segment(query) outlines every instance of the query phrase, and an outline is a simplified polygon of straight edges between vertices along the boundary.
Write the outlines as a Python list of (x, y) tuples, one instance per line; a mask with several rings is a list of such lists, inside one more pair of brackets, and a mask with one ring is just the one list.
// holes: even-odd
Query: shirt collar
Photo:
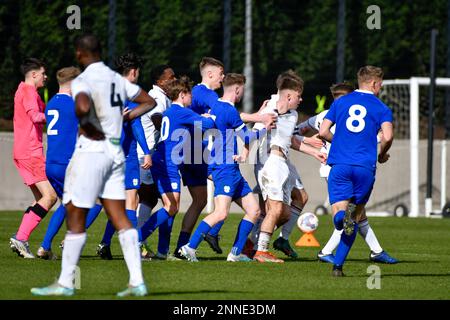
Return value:
[(218, 101), (219, 101), (230, 104), (230, 105), (234, 107), (236, 105), (230, 101), (226, 100), (224, 100), (221, 98), (219, 98)]
[(176, 105), (181, 107), (183, 108), (185, 107), (181, 104), (176, 102), (173, 102), (172, 105)]
[(153, 85), (153, 89), (162, 93), (165, 95), (165, 93), (163, 89), (157, 85)]
[(374, 93), (370, 91), (366, 90), (357, 89), (354, 91), (368, 94), (372, 94), (373, 96)]
[(210, 86), (205, 83), (201, 82), (203, 83), (198, 84), (201, 85), (202, 85), (211, 90)]
[(92, 63), (88, 65), (85, 69), (85, 71), (89, 69), (96, 68), (104, 65), (103, 61), (97, 61), (99, 62)]

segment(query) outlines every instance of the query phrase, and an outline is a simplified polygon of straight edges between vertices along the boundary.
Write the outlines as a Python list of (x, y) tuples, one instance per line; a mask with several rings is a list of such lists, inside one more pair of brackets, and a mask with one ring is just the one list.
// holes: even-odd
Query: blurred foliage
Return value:
[[(253, 32), (254, 102), (256, 107), (275, 90), (275, 80), (278, 73), (289, 68), (296, 69), (305, 80), (303, 111), (312, 115), (317, 107), (315, 95), (326, 96), (328, 105), (332, 100), (329, 93), (329, 86), (335, 81), (336, 65), (336, 35), (338, 0), (259, 0), (253, 2)], [(357, 69), (362, 65), (371, 64), (383, 67), (386, 78), (408, 78), (412, 76), (428, 76), (430, 31), (433, 27), (439, 28), (438, 45), (437, 76), (445, 76), (447, 56), (447, 0), (392, 1), (388, 0), (347, 0), (346, 27), (346, 55), (345, 78), (354, 83)], [(87, 31), (97, 34), (104, 44), (104, 57), (106, 62), (108, 54), (108, 0), (76, 0), (72, 1), (56, 0), (0, 0), (0, 73), (0, 118), (12, 119), (13, 113), (13, 98), (15, 90), (22, 77), (18, 69), (23, 57), (32, 56), (44, 59), (48, 68), (48, 88), (51, 97), (57, 90), (55, 74), (59, 68), (75, 64), (72, 43), (75, 36)], [(198, 64), (202, 56), (211, 56), (222, 59), (223, 33), (223, 4), (221, 0), (117, 0), (116, 29), (116, 55), (131, 51), (143, 56), (144, 63), (140, 84), (146, 89), (150, 89), (149, 78), (150, 69), (157, 64), (169, 63), (178, 74), (188, 74), (194, 81), (199, 81)], [(245, 57), (245, 0), (233, 0), (232, 6), (231, 31), (231, 66), (229, 71), (243, 72)], [(68, 5), (77, 4), (81, 9), (81, 30), (69, 30), (66, 26)], [(369, 5), (378, 5), (381, 9), (381, 30), (370, 30), (365, 26), (369, 15), (365, 12)], [(438, 109), (437, 114), (443, 114), (443, 109)]]

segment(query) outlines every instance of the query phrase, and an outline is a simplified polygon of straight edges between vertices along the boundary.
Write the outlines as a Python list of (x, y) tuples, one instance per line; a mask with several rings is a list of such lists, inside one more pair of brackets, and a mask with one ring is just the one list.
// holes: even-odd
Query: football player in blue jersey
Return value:
[[(217, 130), (212, 134), (209, 146), (210, 153), (208, 164), (208, 172), (212, 177), (215, 188), (214, 194), (215, 202), (215, 210), (201, 222), (187, 244), (181, 247), (178, 252), (190, 261), (197, 262), (196, 250), (206, 234), (218, 223), (223, 221), (227, 218), (232, 200), (236, 202), (246, 213), (240, 223), (232, 249), (228, 256), (226, 261), (253, 261), (242, 253), (242, 249), (253, 226), (260, 213), (259, 205), (248, 184), (243, 177), (239, 169), (239, 162), (246, 159), (250, 142), (266, 132), (267, 127), (259, 131), (248, 131), (235, 106), (242, 99), (244, 92), (245, 78), (242, 74), (228, 73), (223, 80), (224, 95), (212, 105), (211, 114), (215, 121)], [(236, 133), (244, 140), (245, 147), (243, 155), (238, 157)]]
[(164, 111), (161, 127), (161, 133), (160, 142), (156, 145), (156, 149), (152, 157), (152, 165), (151, 170), (154, 182), (156, 185), (163, 201), (163, 207), (154, 213), (149, 219), (139, 230), (139, 241), (143, 241), (150, 235), (163, 223), (178, 212), (180, 201), (180, 185), (181, 179), (179, 171), (179, 167), (186, 163), (190, 163), (191, 151), (190, 153), (191, 139), (194, 138), (191, 134), (195, 129), (201, 132), (214, 127), (214, 123), (209, 114), (200, 115), (188, 108), (191, 105), (192, 97), (190, 81), (186, 76), (179, 79), (173, 80), (167, 84), (167, 95), (172, 102), (171, 107)]
[[(203, 152), (207, 145), (207, 141), (198, 136), (199, 131), (197, 134), (192, 129), (191, 134), (193, 138), (191, 142), (192, 158), (189, 164), (184, 164), (180, 166), (180, 171), (184, 185), (188, 187), (192, 200), (191, 204), (185, 214), (174, 254), (175, 257), (181, 258), (178, 253), (179, 248), (187, 243), (200, 214), (207, 203), (207, 186), (208, 166), (203, 160)], [(215, 91), (221, 87), (221, 83), (224, 77), (224, 66), (221, 61), (211, 57), (203, 57), (199, 65), (199, 69), (201, 76), (201, 83), (194, 86), (192, 90), (192, 103), (187, 107), (199, 115), (208, 113), (213, 105), (219, 98)]]
[[(343, 265), (354, 241), (359, 223), (372, 190), (375, 180), (376, 162), (385, 163), (390, 158), (388, 153), (393, 141), (392, 111), (377, 97), (382, 85), (383, 73), (381, 68), (370, 66), (364, 66), (357, 73), (359, 89), (334, 101), (320, 127), (319, 133), (320, 137), (332, 143), (327, 162), (331, 167), (328, 182), (328, 187), (330, 202), (332, 206), (334, 224), (337, 230), (343, 230), (334, 261), (332, 275), (338, 277), (343, 276)], [(381, 128), (382, 133), (379, 152), (377, 158), (377, 135)], [(335, 134), (331, 133), (330, 129), (336, 123)], [(350, 202), (356, 206), (349, 206)]]
[[(57, 71), (56, 76), (59, 86), (59, 91), (49, 102), (44, 113), (48, 124), (47, 129), (47, 142), (46, 173), (49, 180), (61, 200), (62, 197), (64, 185), (65, 172), (74, 151), (78, 133), (78, 119), (75, 113), (75, 105), (71, 95), (71, 83), (80, 73), (80, 69), (73, 67), (67, 67)], [(61, 227), (66, 215), (66, 208), (61, 204), (54, 213), (51, 218), (43, 241), (37, 253), (37, 257), (47, 260), (51, 260), (56, 259), (56, 255), (51, 251), (51, 245), (54, 238)], [(86, 227), (88, 228), (98, 215), (102, 208), (101, 204), (96, 204), (89, 212), (86, 219)]]
[[(123, 122), (123, 129), (121, 139), (121, 143), (125, 156), (125, 178), (126, 200), (126, 211), (128, 218), (135, 229), (137, 225), (137, 217), (136, 212), (138, 204), (138, 190), (140, 186), (140, 173), (138, 156), (137, 151), (137, 142), (140, 145), (144, 153), (144, 160), (141, 166), (144, 170), (149, 170), (151, 165), (150, 151), (148, 147), (140, 117), (131, 120)], [(115, 63), (118, 72), (125, 78), (132, 83), (137, 83), (142, 63), (140, 57), (132, 53), (128, 53), (117, 58)], [(101, 243), (97, 246), (97, 253), (102, 259), (111, 260), (112, 256), (110, 248), (111, 240), (115, 232), (115, 229), (110, 220), (108, 220)], [(129, 101), (125, 101), (125, 109), (133, 109), (139, 104)]]

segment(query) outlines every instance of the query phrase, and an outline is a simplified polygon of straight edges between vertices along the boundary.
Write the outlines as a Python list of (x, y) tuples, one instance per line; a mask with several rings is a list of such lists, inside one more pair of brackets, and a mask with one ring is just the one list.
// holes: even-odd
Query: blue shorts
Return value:
[(180, 175), (176, 166), (172, 167), (168, 167), (163, 163), (159, 164), (158, 162), (154, 162), (150, 170), (151, 170), (152, 175), (154, 183), (158, 189), (158, 192), (162, 195), (166, 193), (173, 193), (175, 192), (180, 193), (181, 189), (180, 185), (181, 181)]
[(215, 188), (214, 193), (214, 197), (221, 195), (230, 196), (232, 200), (236, 200), (241, 198), (252, 192), (252, 190), (246, 181), (243, 177), (240, 171), (238, 166), (227, 166), (215, 168), (210, 171), (211, 173)]
[(200, 164), (182, 164), (180, 167), (180, 171), (184, 185), (193, 187), (198, 186), (207, 186), (208, 170), (208, 165), (204, 163)]
[(125, 189), (128, 190), (139, 189), (140, 185), (140, 166), (139, 161), (138, 159), (133, 157), (129, 158), (127, 156), (125, 163)]
[(68, 164), (47, 163), (46, 166), (46, 174), (49, 181), (56, 193), (59, 198), (63, 198), (62, 197), (64, 190), (64, 184), (65, 174)]
[(330, 201), (331, 204), (341, 201), (349, 199), (355, 204), (363, 204), (367, 203), (373, 188), (375, 180), (375, 171), (361, 166), (343, 165), (332, 165), (332, 167), (328, 179), (328, 189)]

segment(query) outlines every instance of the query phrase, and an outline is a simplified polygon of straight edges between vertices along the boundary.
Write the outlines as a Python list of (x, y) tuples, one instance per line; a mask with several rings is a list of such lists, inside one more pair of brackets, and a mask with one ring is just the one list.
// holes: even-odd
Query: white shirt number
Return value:
[(167, 139), (169, 135), (169, 129), (170, 125), (169, 118), (167, 117), (163, 117), (161, 127), (161, 141), (163, 141)]
[(54, 116), (48, 125), (47, 130), (47, 134), (50, 135), (58, 135), (58, 131), (57, 129), (53, 129), (54, 125), (55, 125), (59, 118), (59, 114), (58, 110), (49, 110), (48, 113), (49, 116)]
[[(349, 110), (349, 117), (346, 122), (346, 126), (348, 130), (352, 132), (357, 133), (361, 132), (365, 127), (365, 123), (364, 118), (367, 114), (367, 111), (365, 107), (361, 105), (352, 105)], [(355, 111), (359, 111), (358, 115)], [(358, 125), (355, 125), (355, 121), (356, 123)]]

